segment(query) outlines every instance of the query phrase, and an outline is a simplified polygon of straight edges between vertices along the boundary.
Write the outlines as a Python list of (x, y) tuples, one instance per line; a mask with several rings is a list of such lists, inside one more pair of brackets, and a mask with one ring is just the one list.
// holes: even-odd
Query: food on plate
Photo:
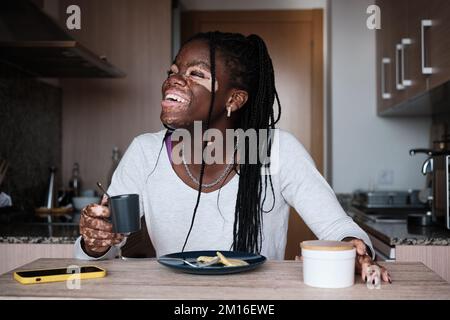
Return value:
[(220, 263), (226, 266), (232, 267), (239, 266), (245, 266), (249, 264), (245, 261), (239, 259), (235, 259), (227, 258), (221, 253), (220, 252), (216, 252), (216, 256), (199, 256), (197, 259), (198, 262), (207, 263), (211, 262), (211, 261), (217, 257), (219, 257), (219, 259), (218, 263)]
[(205, 263), (209, 263), (215, 259), (217, 257), (215, 256), (199, 256), (197, 259), (198, 262)]

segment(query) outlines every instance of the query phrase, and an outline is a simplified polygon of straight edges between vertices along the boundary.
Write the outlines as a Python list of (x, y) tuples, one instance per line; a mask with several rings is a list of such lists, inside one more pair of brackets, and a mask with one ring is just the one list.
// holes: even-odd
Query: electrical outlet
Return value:
[(379, 185), (388, 186), (392, 186), (394, 183), (394, 171), (391, 169), (383, 169), (379, 174), (378, 179), (378, 183)]

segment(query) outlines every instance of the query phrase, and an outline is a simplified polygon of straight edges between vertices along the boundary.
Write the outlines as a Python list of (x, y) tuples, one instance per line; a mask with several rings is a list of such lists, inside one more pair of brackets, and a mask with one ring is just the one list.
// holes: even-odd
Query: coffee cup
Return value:
[(129, 234), (140, 230), (141, 226), (140, 214), (139, 205), (139, 194), (125, 194), (110, 197), (108, 201), (111, 216), (111, 220), (113, 228), (113, 233)]

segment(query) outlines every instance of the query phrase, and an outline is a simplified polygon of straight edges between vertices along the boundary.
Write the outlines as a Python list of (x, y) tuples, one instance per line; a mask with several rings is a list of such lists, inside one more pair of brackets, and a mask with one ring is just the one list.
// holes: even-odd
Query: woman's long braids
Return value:
[[(249, 95), (246, 103), (236, 114), (239, 118), (237, 127), (244, 130), (255, 128), (258, 140), (257, 153), (260, 156), (260, 145), (267, 149), (265, 153), (270, 157), (271, 147), (270, 135), (267, 135), (267, 140), (260, 144), (260, 129), (270, 130), (275, 128), (275, 124), (279, 121), (281, 113), (281, 105), (276, 91), (273, 65), (264, 41), (257, 35), (244, 36), (236, 33), (225, 33), (217, 32), (199, 33), (187, 41), (202, 40), (209, 43), (212, 80), (212, 88), (214, 88), (215, 78), (215, 53), (220, 54), (224, 59), (232, 81), (231, 86), (247, 91)], [(266, 211), (263, 209), (266, 198), (267, 187), (269, 183), (274, 201), (275, 201), (271, 175), (264, 175), (264, 189), (261, 172), (263, 164), (258, 155), (256, 164), (251, 164), (247, 161), (243, 161), (239, 166), (239, 184), (235, 209), (235, 216), (233, 232), (233, 250), (257, 253), (261, 252), (263, 213), (273, 210), (273, 203), (271, 209)], [(183, 248), (185, 247), (193, 225), (201, 194), (201, 187), (205, 165), (202, 158), (200, 177), (199, 191), (188, 235)], [(209, 129), (211, 113), (214, 103), (214, 90), (212, 90), (210, 109), (205, 129)], [(249, 140), (241, 141), (241, 147), (245, 148), (245, 155), (249, 155)], [(278, 114), (275, 119), (273, 105), (276, 98), (278, 105)]]

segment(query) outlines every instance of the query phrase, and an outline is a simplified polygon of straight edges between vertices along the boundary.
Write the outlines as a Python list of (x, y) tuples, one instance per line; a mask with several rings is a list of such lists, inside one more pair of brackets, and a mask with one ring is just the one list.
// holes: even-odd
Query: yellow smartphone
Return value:
[(79, 274), (79, 279), (87, 279), (100, 278), (106, 276), (106, 270), (96, 266), (91, 265), (87, 266), (75, 267), (71, 266), (66, 268), (44, 269), (29, 270), (17, 271), (13, 274), (15, 280), (16, 280), (22, 284), (27, 284), (44, 283), (53, 282), (66, 281), (73, 278), (74, 274)]

